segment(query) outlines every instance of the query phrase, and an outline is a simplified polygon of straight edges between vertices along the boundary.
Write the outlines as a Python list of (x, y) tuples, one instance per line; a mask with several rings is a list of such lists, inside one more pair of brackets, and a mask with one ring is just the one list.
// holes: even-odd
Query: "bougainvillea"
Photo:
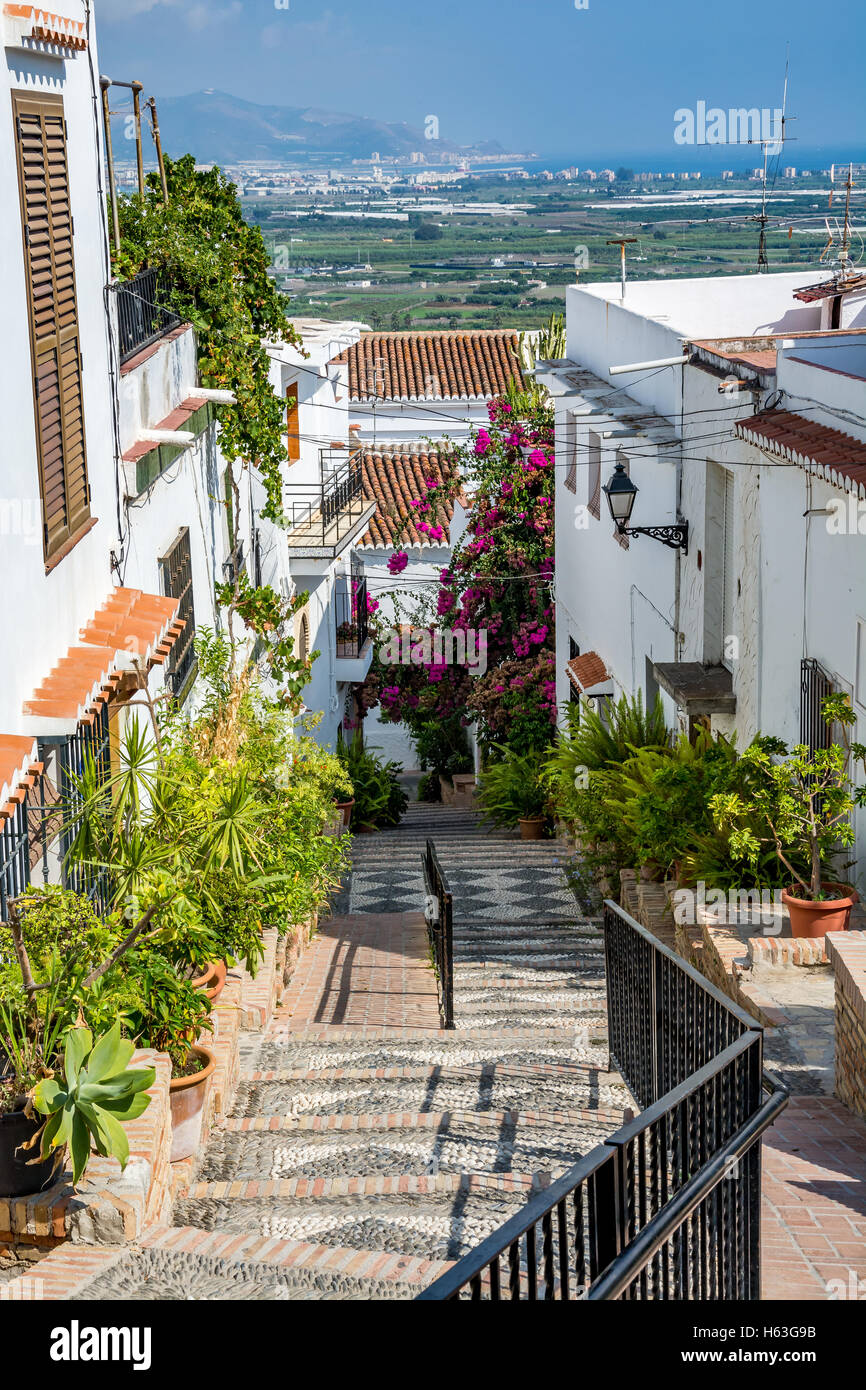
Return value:
[[(386, 720), (406, 722), (414, 731), (426, 722), (458, 718), (465, 724), (475, 723), (482, 745), (503, 744), (522, 752), (543, 747), (552, 740), (556, 720), (554, 607), (551, 582), (554, 570), (554, 426), (552, 409), (536, 395), (511, 394), (488, 404), (489, 426), (478, 430), (468, 445), (456, 450), (455, 471), (443, 480), (428, 479), (425, 493), (412, 503), (414, 524), (434, 540), (445, 537), (444, 503), (464, 489), (470, 493), (465, 534), (457, 545), (449, 568), (441, 572), (439, 588), (406, 629), (401, 662), (376, 660), (365, 700), (368, 707), (377, 701)], [(486, 665), (473, 668), (425, 656), (420, 634), (435, 629), (466, 634), (469, 653), (477, 649), (480, 633), (486, 643)], [(388, 564), (392, 574), (406, 572), (407, 587), (411, 588), (411, 566), (405, 552), (399, 549)]]

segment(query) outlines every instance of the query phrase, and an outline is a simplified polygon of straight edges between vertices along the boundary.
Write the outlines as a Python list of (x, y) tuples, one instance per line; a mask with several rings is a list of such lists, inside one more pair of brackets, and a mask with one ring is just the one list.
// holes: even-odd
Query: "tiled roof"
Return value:
[(183, 628), (183, 622), (177, 618), (179, 600), (126, 588), (117, 588), (80, 633), (82, 645), (70, 648), (23, 706), (24, 712), (35, 732), (47, 735), (73, 731), (80, 722), (93, 722), (94, 713), (110, 696), (125, 671), (162, 664)]
[(14, 813), (15, 807), (23, 801), (27, 785), (28, 772), (32, 769), (38, 772), (41, 766), (38, 762), (38, 752), (35, 739), (31, 737), (9, 736), (0, 735), (0, 825)]
[(807, 419), (796, 413), (780, 410), (768, 410), (737, 422), (736, 432), (740, 437), (759, 446), (777, 457), (787, 459), (833, 484), (866, 498), (866, 443), (847, 434)]
[(28, 39), (79, 52), (87, 48), (85, 23), (31, 5), (8, 3), (3, 6), (3, 14), (20, 39)]
[(587, 690), (605, 682), (608, 678), (608, 673), (604, 662), (596, 652), (589, 652), (574, 658), (567, 663), (567, 670), (569, 678), (579, 691)]
[[(416, 452), (391, 450), (386, 446), (380, 451), (365, 447), (362, 464), (365, 495), (378, 503), (378, 511), (369, 530), (360, 542), (361, 546), (390, 548), (396, 543), (416, 546), (431, 545), (430, 539), (416, 528), (415, 521), (423, 519), (411, 505), (411, 501), (423, 498), (426, 492), (425, 482), (429, 479), (440, 479), (449, 472), (448, 461), (437, 452), (420, 449)], [(449, 502), (439, 506), (439, 519), (442, 525), (453, 517), (453, 505)]]
[(384, 399), (407, 400), (489, 399), (503, 393), (513, 377), (522, 388), (525, 381), (515, 354), (519, 336), (514, 330), (470, 332), (363, 333), (359, 341), (334, 360), (349, 364), (350, 400)]
[(794, 292), (794, 298), (805, 303), (814, 302), (859, 290), (866, 289), (866, 275), (859, 275), (841, 284), (835, 279), (804, 287)]

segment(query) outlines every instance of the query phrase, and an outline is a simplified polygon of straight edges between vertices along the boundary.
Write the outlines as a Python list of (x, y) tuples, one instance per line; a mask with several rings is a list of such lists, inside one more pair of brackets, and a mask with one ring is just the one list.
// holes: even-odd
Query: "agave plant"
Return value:
[(74, 1185), (79, 1182), (86, 1169), (93, 1149), (102, 1156), (117, 1158), (123, 1170), (129, 1160), (129, 1143), (123, 1125), (139, 1117), (148, 1107), (151, 1098), (144, 1093), (155, 1083), (154, 1068), (127, 1069), (136, 1044), (122, 1038), (119, 1021), (94, 1043), (90, 1030), (85, 1027), (75, 1027), (66, 1032), (61, 1080), (54, 1076), (43, 1079), (34, 1087), (28, 1108), (46, 1117), (44, 1124), (27, 1147), (39, 1146), (39, 1162), (55, 1155), (59, 1167), (67, 1145), (71, 1158)]

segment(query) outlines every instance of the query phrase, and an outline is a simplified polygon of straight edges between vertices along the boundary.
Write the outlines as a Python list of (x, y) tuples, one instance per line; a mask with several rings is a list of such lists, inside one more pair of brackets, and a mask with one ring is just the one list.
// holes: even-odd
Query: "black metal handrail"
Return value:
[(788, 1102), (787, 1093), (769, 1084), (762, 1072), (762, 1028), (612, 901), (604, 905), (612, 1058), (645, 1110), (542, 1192), (535, 1194), (523, 1209), (419, 1296), (424, 1301), (491, 1298), (606, 1301), (617, 1298), (649, 1300), (754, 1300), (760, 1298), (760, 1138)]
[(342, 452), (339, 462), (330, 470), (322, 463), (320, 483), (316, 484), (290, 484), (286, 486), (287, 501), (286, 510), (291, 522), (291, 529), (288, 533), (288, 545), (328, 545), (338, 543), (357, 526), (361, 510), (357, 505), (363, 497), (363, 474), (360, 451), (347, 456)]
[(454, 1029), (453, 952), (453, 899), (432, 841), (428, 840), (422, 857), (426, 894), (425, 916), (429, 941), (434, 963), (438, 986), (440, 1021), (442, 1029)]
[(111, 287), (116, 297), (120, 364), (124, 364), (137, 353), (182, 323), (181, 318), (167, 306), (169, 287), (166, 273), (156, 268), (147, 268), (128, 280), (115, 283)]

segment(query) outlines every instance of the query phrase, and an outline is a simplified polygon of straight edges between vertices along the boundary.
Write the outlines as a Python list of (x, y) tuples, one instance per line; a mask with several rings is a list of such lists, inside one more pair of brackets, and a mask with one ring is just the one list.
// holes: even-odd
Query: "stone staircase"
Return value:
[(603, 949), (600, 925), (581, 917), (562, 877), (561, 848), (554, 842), (523, 843), (505, 834), (485, 834), (473, 812), (413, 804), (399, 828), (354, 840), (352, 870), (336, 910), (351, 915), (417, 911), (425, 893), (419, 858), (427, 837), (433, 838), (455, 898), (455, 1030), (347, 1027), (307, 1024), (295, 1032), (285, 1012), (265, 1031), (242, 1039), (241, 1082), (231, 1116), (211, 1137), (194, 1182), (174, 1209), (174, 1229), (157, 1233), (88, 1286), (88, 1298), (409, 1298), (518, 1210), (529, 1196), (619, 1128), (632, 1101), (619, 1076), (609, 1073), (605, 1030)]

